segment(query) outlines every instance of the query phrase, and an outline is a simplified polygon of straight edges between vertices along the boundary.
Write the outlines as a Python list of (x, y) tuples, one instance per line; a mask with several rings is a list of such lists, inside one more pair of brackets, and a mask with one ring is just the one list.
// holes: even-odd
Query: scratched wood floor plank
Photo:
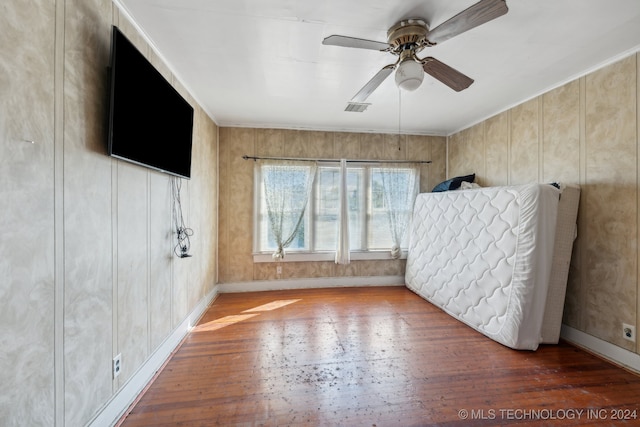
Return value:
[(543, 345), (535, 352), (513, 350), (494, 342), (454, 319), (403, 287), (366, 287), (277, 291), (220, 295), (138, 401), (118, 424), (125, 426), (384, 426), (453, 425), (525, 425), (540, 422), (545, 425), (640, 425), (640, 377), (564, 342), (557, 345)]

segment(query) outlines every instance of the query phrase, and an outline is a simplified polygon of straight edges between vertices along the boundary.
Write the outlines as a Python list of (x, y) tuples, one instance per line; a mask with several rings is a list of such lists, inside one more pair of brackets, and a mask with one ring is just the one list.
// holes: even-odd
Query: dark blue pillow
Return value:
[(458, 189), (463, 181), (466, 182), (473, 183), (475, 178), (475, 173), (470, 175), (462, 176), (455, 177), (440, 183), (433, 188), (432, 192), (441, 192)]

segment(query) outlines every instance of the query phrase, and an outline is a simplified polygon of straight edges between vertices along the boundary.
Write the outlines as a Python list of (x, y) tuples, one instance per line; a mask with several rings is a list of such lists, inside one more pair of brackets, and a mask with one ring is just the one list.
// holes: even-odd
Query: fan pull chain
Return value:
[(399, 87), (398, 89), (399, 99), (399, 104), (398, 112), (399, 110), (398, 117), (398, 151), (401, 151), (401, 95), (402, 91)]

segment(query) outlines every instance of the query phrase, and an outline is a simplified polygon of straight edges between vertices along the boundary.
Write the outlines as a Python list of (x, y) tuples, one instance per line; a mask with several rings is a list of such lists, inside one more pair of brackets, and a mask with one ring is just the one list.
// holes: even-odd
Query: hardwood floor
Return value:
[(301, 290), (220, 295), (127, 416), (121, 420), (122, 426), (262, 426), (370, 426), (539, 424), (544, 425), (640, 425), (640, 377), (565, 343), (541, 346), (536, 352), (512, 350), (494, 342), (444, 313), (403, 287), (375, 287)]

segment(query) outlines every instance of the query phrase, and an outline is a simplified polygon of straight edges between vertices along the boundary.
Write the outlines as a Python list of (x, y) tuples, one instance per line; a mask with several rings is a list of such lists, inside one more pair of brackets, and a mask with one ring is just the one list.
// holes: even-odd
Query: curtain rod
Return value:
[[(271, 160), (294, 161), (303, 161), (326, 162), (339, 162), (341, 159), (333, 159), (311, 158), (296, 158), (274, 157), (260, 157), (243, 155), (242, 158), (245, 160)], [(370, 160), (350, 159), (346, 159), (347, 163), (410, 163), (429, 164), (433, 161), (407, 160)]]

